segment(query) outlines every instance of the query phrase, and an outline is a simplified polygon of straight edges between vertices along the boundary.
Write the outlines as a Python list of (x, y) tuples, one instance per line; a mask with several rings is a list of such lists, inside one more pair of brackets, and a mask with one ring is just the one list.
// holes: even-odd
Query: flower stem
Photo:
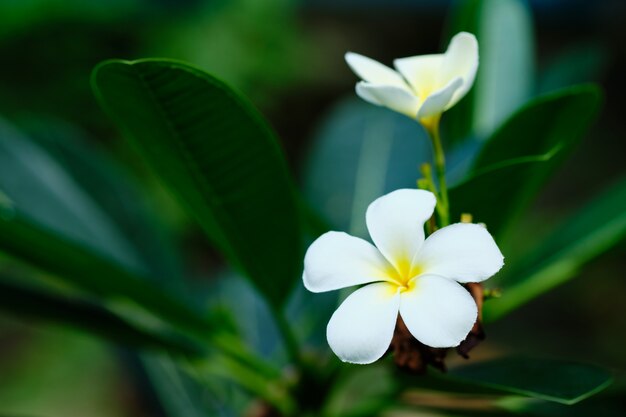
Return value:
[[(439, 201), (438, 191), (435, 185), (434, 179), (432, 175), (432, 169), (430, 163), (423, 163), (420, 168), (423, 178), (418, 179), (417, 184), (418, 188), (432, 192), (436, 197)], [(427, 231), (429, 235), (433, 233), (437, 230), (437, 226), (435, 220), (435, 216), (432, 216), (426, 224)]]
[(439, 188), (437, 210), (441, 227), (449, 226), (449, 206), (448, 193), (446, 179), (446, 173), (445, 156), (441, 142), (439, 127), (439, 116), (423, 124), (432, 141), (434, 154), (434, 161), (438, 182)]

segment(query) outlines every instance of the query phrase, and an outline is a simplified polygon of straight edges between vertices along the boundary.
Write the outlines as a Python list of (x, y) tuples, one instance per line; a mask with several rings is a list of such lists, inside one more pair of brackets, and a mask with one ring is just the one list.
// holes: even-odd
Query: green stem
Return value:
[(441, 141), (439, 126), (439, 116), (437, 118), (424, 125), (432, 141), (434, 154), (434, 160), (439, 188), (437, 210), (439, 216), (440, 228), (449, 225), (449, 207), (448, 192), (446, 180), (446, 173), (445, 156)]

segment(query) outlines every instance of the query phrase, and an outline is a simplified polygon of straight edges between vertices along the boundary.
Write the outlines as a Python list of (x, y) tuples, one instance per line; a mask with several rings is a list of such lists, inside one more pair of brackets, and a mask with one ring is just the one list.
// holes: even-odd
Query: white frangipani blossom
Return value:
[(363, 80), (356, 85), (356, 92), (362, 99), (377, 105), (384, 106), (418, 120), (423, 121), (436, 117), (456, 104), (469, 90), (474, 82), (479, 62), (477, 41), (474, 35), (466, 32), (459, 32), (451, 41), (447, 51), (443, 54), (422, 55), (398, 59), (394, 61), (395, 70), (367, 57), (349, 51), (344, 57), (353, 71)]
[(327, 326), (327, 337), (330, 347), (342, 361), (366, 365), (379, 359), (389, 347), (399, 313), (413, 337), (426, 345), (437, 348), (458, 346), (465, 338), (477, 319), (477, 307), (475, 301), (461, 283), (480, 282), (494, 275), (503, 265), (503, 257), (492, 237), (484, 227), (476, 224), (458, 223), (440, 229), (425, 239), (424, 224), (432, 215), (436, 202), (435, 196), (431, 192), (414, 189), (401, 189), (379, 198), (369, 205), (366, 215), (366, 223), (375, 246), (364, 240), (339, 232), (327, 232), (312, 243), (305, 256), (303, 280), (306, 288), (313, 292), (324, 292), (342, 288), (366, 284), (352, 293), (336, 310)]

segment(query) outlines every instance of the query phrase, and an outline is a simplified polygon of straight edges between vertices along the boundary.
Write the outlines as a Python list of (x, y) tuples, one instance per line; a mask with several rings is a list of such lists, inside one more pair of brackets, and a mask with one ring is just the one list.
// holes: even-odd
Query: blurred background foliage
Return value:
[[(70, 237), (100, 254), (83, 265), (65, 265), (62, 256), (81, 257), (80, 249), (32, 232), (28, 239), (0, 249), (0, 280), (24, 287), (0, 287), (1, 304), (13, 313), (0, 313), (0, 416), (179, 416), (240, 415), (249, 409), (249, 397), (223, 380), (224, 364), (208, 363), (193, 367), (199, 386), (166, 355), (138, 354), (80, 331), (95, 327), (80, 316), (97, 320), (97, 333), (106, 338), (123, 321), (129, 327), (118, 337), (140, 347), (168, 346), (173, 351), (195, 352), (197, 340), (183, 341), (168, 324), (173, 320), (195, 329), (212, 323), (193, 323), (191, 309), (204, 309), (244, 335), (245, 343), (278, 365), (287, 362), (267, 307), (245, 281), (233, 276), (191, 219), (129, 148), (97, 104), (89, 83), (90, 72), (100, 61), (111, 58), (165, 57), (188, 61), (238, 88), (262, 110), (278, 133), (303, 196), (331, 226), (364, 237), (363, 211), (372, 199), (395, 188), (414, 186), (418, 164), (431, 158), (423, 132), (410, 120), (359, 101), (353, 95), (354, 78), (342, 59), (348, 49), (391, 64), (392, 58), (440, 51), (459, 28), (477, 33), (481, 47), (481, 68), (473, 92), (443, 118), (451, 182), (462, 182), (481, 146), (511, 114), (536, 96), (588, 81), (601, 84), (605, 100), (591, 128), (530, 207), (506, 245), (512, 255), (532, 247), (562, 221), (626, 175), (626, 125), (623, 118), (626, 85), (622, 72), (626, 59), (624, 50), (626, 7), (622, 1), (451, 1), (204, 0), (0, 0), (0, 191), (0, 218), (35, 220), (47, 230)], [(618, 372), (625, 369), (626, 315), (624, 310), (626, 245), (622, 242), (575, 274), (578, 278), (512, 312), (506, 319), (487, 326), (489, 340), (473, 353), (473, 358), (489, 358), (503, 353), (534, 354), (598, 363)], [(318, 295), (316, 316), (304, 308), (311, 296), (299, 288), (287, 306), (301, 339), (313, 346), (325, 346), (321, 330), (337, 302), (333, 296)], [(626, 410), (620, 376), (610, 392), (570, 410), (511, 399), (503, 409), (528, 411), (536, 415), (615, 415)], [(144, 285), (144, 281), (188, 301), (156, 316), (146, 310), (163, 300)], [(342, 390), (327, 403), (326, 415), (345, 415), (342, 404), (353, 402), (351, 376), (344, 377)], [(36, 244), (51, 248), (48, 257), (18, 260), (7, 255)], [(374, 367), (365, 378), (377, 379), (371, 398), (384, 398), (392, 383)], [(131, 282), (140, 307), (118, 296), (117, 289)], [(613, 206), (597, 208), (601, 213), (624, 206), (625, 195), (609, 191), (614, 198)], [(33, 267), (42, 267), (74, 278), (71, 285)], [(100, 288), (81, 278), (87, 272), (102, 279)], [(96, 302), (95, 294), (107, 294), (105, 309)], [(593, 218), (580, 220), (581, 226), (593, 231)], [(424, 398), (406, 397), (406, 403), (425, 404)], [(164, 330), (159, 338), (143, 328)], [(236, 306), (242, 314), (221, 315)], [(124, 276), (109, 261), (126, 268)], [(377, 405), (363, 404), (365, 411)]]

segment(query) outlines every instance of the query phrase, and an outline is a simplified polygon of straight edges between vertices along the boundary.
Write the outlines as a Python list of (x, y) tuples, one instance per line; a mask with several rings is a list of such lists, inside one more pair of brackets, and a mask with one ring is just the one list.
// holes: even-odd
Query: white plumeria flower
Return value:
[(470, 89), (474, 81), (478, 66), (478, 42), (473, 34), (462, 32), (455, 35), (445, 53), (409, 57), (394, 60), (396, 71), (376, 61), (356, 53), (348, 52), (344, 57), (353, 71), (363, 80), (356, 85), (356, 92), (362, 99), (377, 105), (384, 106), (418, 120), (422, 121), (439, 116), (446, 110), (455, 105)]
[(484, 227), (476, 224), (458, 223), (442, 228), (425, 239), (424, 224), (433, 213), (437, 198), (429, 191), (413, 189), (401, 189), (379, 198), (369, 205), (366, 215), (366, 223), (375, 246), (364, 240), (339, 232), (327, 232), (314, 241), (305, 255), (303, 280), (306, 288), (313, 292), (324, 292), (357, 285), (368, 284), (354, 291), (335, 311), (327, 326), (327, 339), (332, 350), (342, 361), (360, 364), (372, 363), (381, 357), (390, 345), (399, 313), (413, 336), (423, 344), (438, 348), (457, 346), (464, 340), (477, 319), (477, 304), (461, 283), (480, 282), (495, 274), (503, 265), (503, 257), (492, 237)]

